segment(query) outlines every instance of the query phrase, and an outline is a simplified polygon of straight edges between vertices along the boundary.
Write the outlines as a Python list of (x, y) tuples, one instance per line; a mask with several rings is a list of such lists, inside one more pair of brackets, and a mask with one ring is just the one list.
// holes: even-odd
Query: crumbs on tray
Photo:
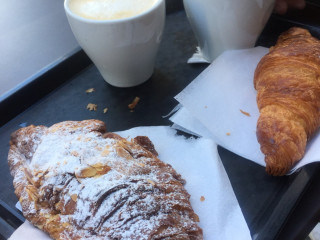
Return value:
[(203, 196), (201, 196), (200, 199), (201, 202), (205, 201), (205, 197)]
[(90, 88), (85, 91), (87, 93), (91, 93), (95, 91), (95, 88)]
[(90, 103), (87, 105), (87, 109), (90, 111), (96, 111), (97, 109), (97, 104), (94, 104)]
[(140, 98), (139, 97), (135, 97), (133, 101), (132, 100), (132, 104), (131, 102), (128, 106), (130, 110), (134, 110), (134, 109), (140, 100)]

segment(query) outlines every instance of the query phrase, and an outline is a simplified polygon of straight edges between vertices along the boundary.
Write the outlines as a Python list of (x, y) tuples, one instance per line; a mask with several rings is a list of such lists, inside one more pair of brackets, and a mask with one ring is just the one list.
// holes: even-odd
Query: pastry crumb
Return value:
[(87, 105), (87, 109), (90, 111), (96, 111), (97, 109), (97, 104), (94, 104), (90, 103)]
[(139, 97), (135, 97), (133, 101), (131, 101), (133, 102), (128, 105), (129, 109), (133, 110), (136, 106), (140, 100), (140, 98)]
[(245, 115), (249, 117), (251, 116), (250, 113), (244, 111), (240, 109), (240, 112)]
[(103, 111), (104, 115), (106, 112), (107, 114), (108, 108), (104, 108)]
[(200, 199), (201, 202), (205, 201), (205, 197), (203, 196), (201, 196)]
[(227, 132), (226, 135), (229, 136), (232, 134), (229, 132)]
[(86, 93), (91, 93), (95, 91), (95, 88), (90, 88), (86, 90)]

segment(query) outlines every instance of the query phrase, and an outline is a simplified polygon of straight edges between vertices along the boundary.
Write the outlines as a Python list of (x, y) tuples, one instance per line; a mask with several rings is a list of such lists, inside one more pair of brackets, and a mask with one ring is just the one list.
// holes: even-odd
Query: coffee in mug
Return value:
[(149, 79), (153, 74), (156, 56), (162, 37), (163, 30), (165, 22), (165, 0), (65, 0), (64, 5), (65, 11), (72, 31), (79, 44), (95, 65), (106, 82), (117, 87), (130, 87), (138, 85)]
[(69, 7), (72, 12), (82, 17), (95, 20), (107, 20), (120, 19), (132, 17), (140, 14), (146, 11), (152, 7), (156, 2), (156, 0), (96, 0), (69, 0)]

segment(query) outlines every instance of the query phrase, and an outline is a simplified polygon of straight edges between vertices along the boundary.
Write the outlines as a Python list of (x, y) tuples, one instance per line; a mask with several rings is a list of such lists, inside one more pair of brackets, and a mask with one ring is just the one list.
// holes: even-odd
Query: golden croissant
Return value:
[(260, 114), (257, 124), (257, 139), (260, 144), (261, 150), (265, 154), (266, 170), (268, 174), (275, 175), (285, 175), (299, 161), (303, 158), (308, 140), (312, 137), (319, 128), (320, 124), (320, 41), (312, 36), (307, 30), (300, 28), (294, 27), (280, 35), (275, 46), (271, 47), (269, 53), (263, 57), (256, 67), (254, 78), (254, 85), (257, 91), (257, 102)]

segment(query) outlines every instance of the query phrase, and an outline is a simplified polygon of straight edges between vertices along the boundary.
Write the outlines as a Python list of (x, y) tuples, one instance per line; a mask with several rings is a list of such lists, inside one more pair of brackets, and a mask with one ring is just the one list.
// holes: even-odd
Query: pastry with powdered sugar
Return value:
[(123, 138), (116, 134), (106, 132), (105, 124), (98, 120), (86, 120), (84, 121), (67, 121), (56, 124), (50, 127), (32, 125), (18, 130), (12, 134), (8, 159), (16, 194), (21, 204), (24, 216), (37, 227), (48, 233), (53, 239), (192, 239), (196, 240), (203, 239), (202, 230), (197, 224), (199, 218), (194, 212), (189, 201), (190, 196), (184, 188), (185, 180), (169, 165), (157, 159), (157, 153), (152, 143), (147, 137), (141, 136), (130, 140)]

